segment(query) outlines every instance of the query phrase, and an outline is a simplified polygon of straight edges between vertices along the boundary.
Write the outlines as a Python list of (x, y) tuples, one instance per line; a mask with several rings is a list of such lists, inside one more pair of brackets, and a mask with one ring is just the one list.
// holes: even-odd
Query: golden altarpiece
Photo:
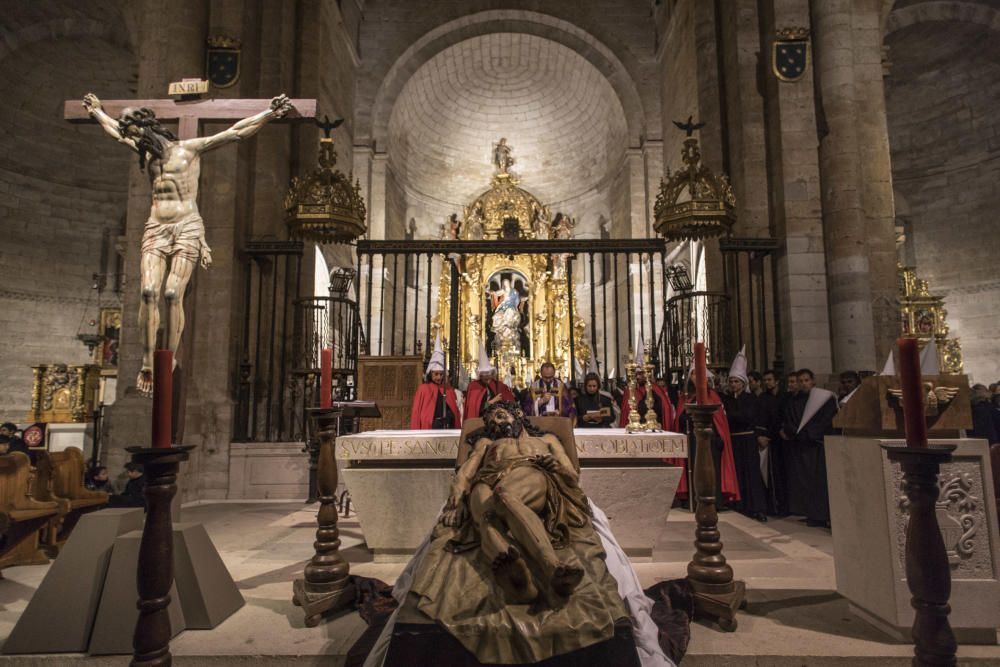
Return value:
[(927, 281), (919, 278), (914, 267), (898, 266), (901, 332), (904, 336), (917, 338), (921, 348), (932, 342), (936, 344), (941, 373), (952, 375), (963, 373), (963, 356), (959, 339), (949, 337), (949, 327), (946, 320), (947, 314), (942, 296), (931, 295)]
[[(560, 377), (570, 378), (574, 359), (585, 368), (590, 358), (590, 347), (584, 336), (585, 327), (570, 296), (572, 278), (568, 254), (503, 254), (504, 245), (526, 240), (571, 239), (575, 220), (561, 213), (554, 215), (532, 194), (519, 186), (519, 178), (511, 170), (510, 146), (502, 139), (494, 148), (495, 173), (490, 187), (465, 208), (461, 219), (454, 213), (444, 227), (444, 239), (471, 241), (496, 241), (496, 253), (466, 254), (456, 258), (460, 285), (453, 291), (451, 273), (444, 270), (439, 284), (437, 313), (432, 325), (432, 333), (440, 332), (447, 341), (451, 312), (458, 312), (458, 360), (471, 377), (475, 377), (481, 344), (485, 346), (488, 354), (503, 378), (509, 378), (521, 386), (532, 380), (543, 361), (553, 362)], [(452, 310), (452, 296), (457, 291), (458, 309)], [(572, 328), (574, 337), (572, 348), (569, 333)]]

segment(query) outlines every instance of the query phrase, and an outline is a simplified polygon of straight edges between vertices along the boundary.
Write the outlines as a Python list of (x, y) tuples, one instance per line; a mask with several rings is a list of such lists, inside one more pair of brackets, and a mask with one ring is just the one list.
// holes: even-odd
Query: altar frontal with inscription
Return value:
[[(368, 545), (380, 561), (407, 560), (424, 537), (427, 525), (433, 525), (448, 496), (458, 450), (460, 431), (456, 430), (410, 431), (372, 431), (338, 437), (336, 445), (336, 454)], [(634, 558), (651, 557), (654, 544), (664, 528), (683, 469), (665, 464), (664, 459), (687, 458), (687, 438), (682, 434), (667, 432), (626, 433), (625, 429), (575, 429), (574, 437), (581, 466), (581, 488), (608, 516), (611, 528), (626, 552)]]

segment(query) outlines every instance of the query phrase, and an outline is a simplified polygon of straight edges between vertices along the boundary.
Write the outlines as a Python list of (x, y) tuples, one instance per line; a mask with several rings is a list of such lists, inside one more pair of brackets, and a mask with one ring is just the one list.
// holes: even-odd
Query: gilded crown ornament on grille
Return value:
[[(682, 157), (685, 167), (671, 174), (668, 167), (666, 183), (661, 179), (660, 190), (654, 206), (655, 230), (670, 241), (703, 239), (728, 234), (735, 220), (735, 197), (727, 176), (723, 174), (717, 175), (702, 163), (698, 142), (689, 132), (682, 149)], [(682, 129), (686, 127), (678, 124)]]
[(340, 243), (353, 241), (366, 232), (366, 209), (358, 180), (351, 183), (351, 178), (335, 168), (337, 158), (333, 139), (329, 136), (330, 132), (339, 122), (333, 124), (328, 121), (319, 124), (327, 135), (320, 139), (319, 168), (301, 178), (293, 177), (284, 202), (286, 212), (286, 222), (291, 237), (323, 243)]

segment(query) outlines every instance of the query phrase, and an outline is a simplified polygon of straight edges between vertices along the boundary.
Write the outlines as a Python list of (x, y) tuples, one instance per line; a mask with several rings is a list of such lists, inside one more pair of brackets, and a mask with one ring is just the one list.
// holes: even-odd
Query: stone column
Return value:
[(782, 340), (785, 369), (807, 367), (820, 374), (832, 372), (832, 366), (820, 187), (819, 158), (816, 143), (816, 115), (812, 71), (796, 82), (779, 82), (771, 71), (772, 42), (777, 29), (787, 27), (810, 27), (808, 0), (775, 0), (762, 4), (760, 45), (764, 61), (761, 74), (766, 94), (764, 111), (767, 131), (767, 165), (773, 233), (784, 243), (778, 254), (778, 305), (782, 326)]
[[(137, 395), (135, 387), (136, 378), (141, 365), (142, 350), (141, 335), (138, 325), (138, 312), (140, 297), (140, 251), (145, 222), (149, 215), (150, 195), (148, 176), (140, 172), (134, 159), (129, 184), (129, 196), (125, 240), (126, 248), (122, 330), (116, 403), (107, 409), (105, 417), (105, 461), (112, 470), (118, 471), (129, 458), (123, 447), (149, 444), (151, 403), (149, 399)], [(165, 98), (169, 82), (188, 76), (196, 76), (203, 72), (208, 18), (207, 6), (200, 0), (143, 0), (138, 15), (141, 21), (138, 45), (139, 67), (136, 98)]]
[[(187, 322), (183, 347), (188, 357), (181, 359), (186, 387), (185, 418), (183, 444), (194, 445), (182, 500), (226, 498), (228, 492), (229, 446), (233, 431), (234, 398), (233, 383), (237, 359), (244, 275), (240, 248), (251, 235), (251, 225), (255, 215), (254, 156), (260, 136), (249, 141), (218, 148), (203, 155), (199, 206), (205, 225), (207, 241), (213, 249), (213, 264), (209, 271), (197, 270), (186, 304)], [(212, 91), (219, 98), (258, 97), (261, 47), (257, 9), (229, 0), (211, 0), (209, 16), (213, 34), (233, 35), (242, 41), (240, 80), (233, 87)], [(209, 135), (226, 129), (232, 122), (203, 123), (200, 134)], [(266, 196), (260, 205), (270, 206)]]
[(820, 104), (827, 123), (819, 145), (834, 364), (836, 369), (877, 370), (889, 349), (897, 327), (894, 223), (891, 187), (891, 173), (886, 122), (881, 57), (880, 3), (876, 0), (824, 0), (812, 2), (816, 72)]
[(728, 151), (728, 172), (737, 201), (737, 221), (734, 231), (735, 235), (757, 237), (770, 235), (767, 167), (766, 162), (764, 98), (759, 79), (762, 46), (756, 0), (734, 0), (721, 3), (719, 21), (722, 40), (720, 47), (724, 75), (722, 83), (726, 111), (725, 115)]

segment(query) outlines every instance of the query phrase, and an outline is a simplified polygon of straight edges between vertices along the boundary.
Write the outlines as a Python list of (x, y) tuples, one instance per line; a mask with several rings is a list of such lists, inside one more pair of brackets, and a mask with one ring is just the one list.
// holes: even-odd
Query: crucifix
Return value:
[[(283, 95), (270, 99), (233, 99), (182, 101), (168, 99), (100, 101), (94, 94), (87, 94), (82, 101), (65, 101), (64, 118), (72, 122), (98, 122), (106, 133), (138, 154), (140, 170), (148, 171), (152, 193), (151, 210), (145, 225), (141, 249), (141, 294), (139, 321), (143, 345), (143, 358), (136, 385), (141, 394), (151, 396), (153, 381), (153, 354), (160, 322), (159, 304), (161, 292), (166, 305), (165, 347), (177, 354), (184, 325), (183, 295), (197, 264), (207, 269), (211, 263), (211, 252), (205, 238), (205, 229), (197, 204), (201, 154), (220, 146), (250, 137), (272, 120), (300, 121), (316, 118), (316, 99), (290, 99)], [(197, 136), (201, 121), (236, 122), (229, 129), (207, 137)], [(177, 136), (160, 124), (169, 121), (178, 122)]]

